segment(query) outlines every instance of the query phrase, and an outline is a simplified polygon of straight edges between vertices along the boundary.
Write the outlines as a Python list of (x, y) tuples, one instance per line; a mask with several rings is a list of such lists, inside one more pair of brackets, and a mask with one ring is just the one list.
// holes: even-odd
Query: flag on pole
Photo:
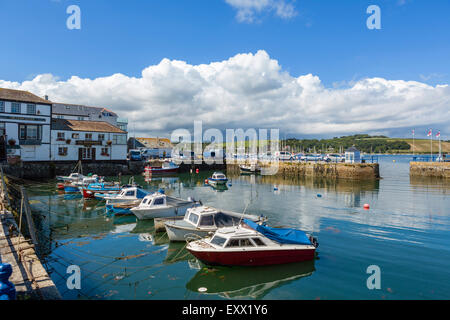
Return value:
[(436, 135), (437, 138), (440, 137), (440, 130)]
[(429, 129), (427, 136), (432, 136), (432, 129)]

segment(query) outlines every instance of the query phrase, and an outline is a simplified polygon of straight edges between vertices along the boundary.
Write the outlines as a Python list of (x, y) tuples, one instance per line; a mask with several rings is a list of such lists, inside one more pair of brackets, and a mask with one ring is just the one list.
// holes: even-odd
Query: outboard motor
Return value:
[(316, 248), (317, 248), (319, 244), (316, 237), (314, 237), (310, 235), (309, 238), (310, 241), (312, 245)]

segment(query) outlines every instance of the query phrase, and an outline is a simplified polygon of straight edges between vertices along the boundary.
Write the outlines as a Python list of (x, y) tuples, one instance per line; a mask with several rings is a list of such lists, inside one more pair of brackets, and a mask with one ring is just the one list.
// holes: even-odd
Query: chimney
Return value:
[(49, 99), (48, 95), (46, 95), (45, 94), (44, 99), (48, 101)]

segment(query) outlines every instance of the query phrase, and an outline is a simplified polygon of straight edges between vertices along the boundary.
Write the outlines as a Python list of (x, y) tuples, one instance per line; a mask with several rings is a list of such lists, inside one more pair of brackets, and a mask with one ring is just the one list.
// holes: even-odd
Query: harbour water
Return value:
[[(33, 211), (41, 215), (37, 222), (40, 240), (43, 244), (49, 272), (64, 299), (338, 299), (450, 299), (450, 181), (409, 178), (409, 162), (413, 156), (379, 156), (381, 181), (333, 181), (309, 179), (294, 181), (267, 176), (242, 175), (230, 176), (230, 184), (221, 191), (203, 184), (210, 172), (190, 173), (144, 181), (144, 176), (135, 176), (136, 182), (150, 190), (165, 189), (166, 193), (185, 198), (190, 196), (214, 207), (241, 212), (267, 216), (271, 226), (287, 226), (302, 229), (319, 238), (318, 256), (315, 261), (288, 265), (250, 268), (228, 267), (205, 267), (184, 249), (184, 243), (169, 243), (166, 235), (154, 232), (153, 221), (138, 221), (133, 217), (114, 217), (106, 214), (104, 204), (97, 201), (84, 201), (81, 197), (56, 192), (55, 180), (27, 185)], [(66, 282), (69, 275), (66, 271), (69, 265), (78, 265), (81, 270), (81, 290), (68, 289)], [(381, 273), (381, 289), (369, 290), (367, 286), (367, 268), (372, 265), (379, 266)], [(370, 210), (362, 209), (365, 203), (370, 204)]]

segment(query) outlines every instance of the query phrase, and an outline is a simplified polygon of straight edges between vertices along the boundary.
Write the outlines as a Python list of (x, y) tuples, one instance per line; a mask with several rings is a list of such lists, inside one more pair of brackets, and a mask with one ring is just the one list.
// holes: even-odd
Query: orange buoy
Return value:
[(208, 184), (208, 179), (205, 179), (205, 184)]
[(370, 205), (368, 204), (364, 204), (363, 208), (366, 210), (369, 210), (370, 209)]
[(196, 173), (198, 174), (199, 173), (199, 169), (197, 167), (196, 169)]

